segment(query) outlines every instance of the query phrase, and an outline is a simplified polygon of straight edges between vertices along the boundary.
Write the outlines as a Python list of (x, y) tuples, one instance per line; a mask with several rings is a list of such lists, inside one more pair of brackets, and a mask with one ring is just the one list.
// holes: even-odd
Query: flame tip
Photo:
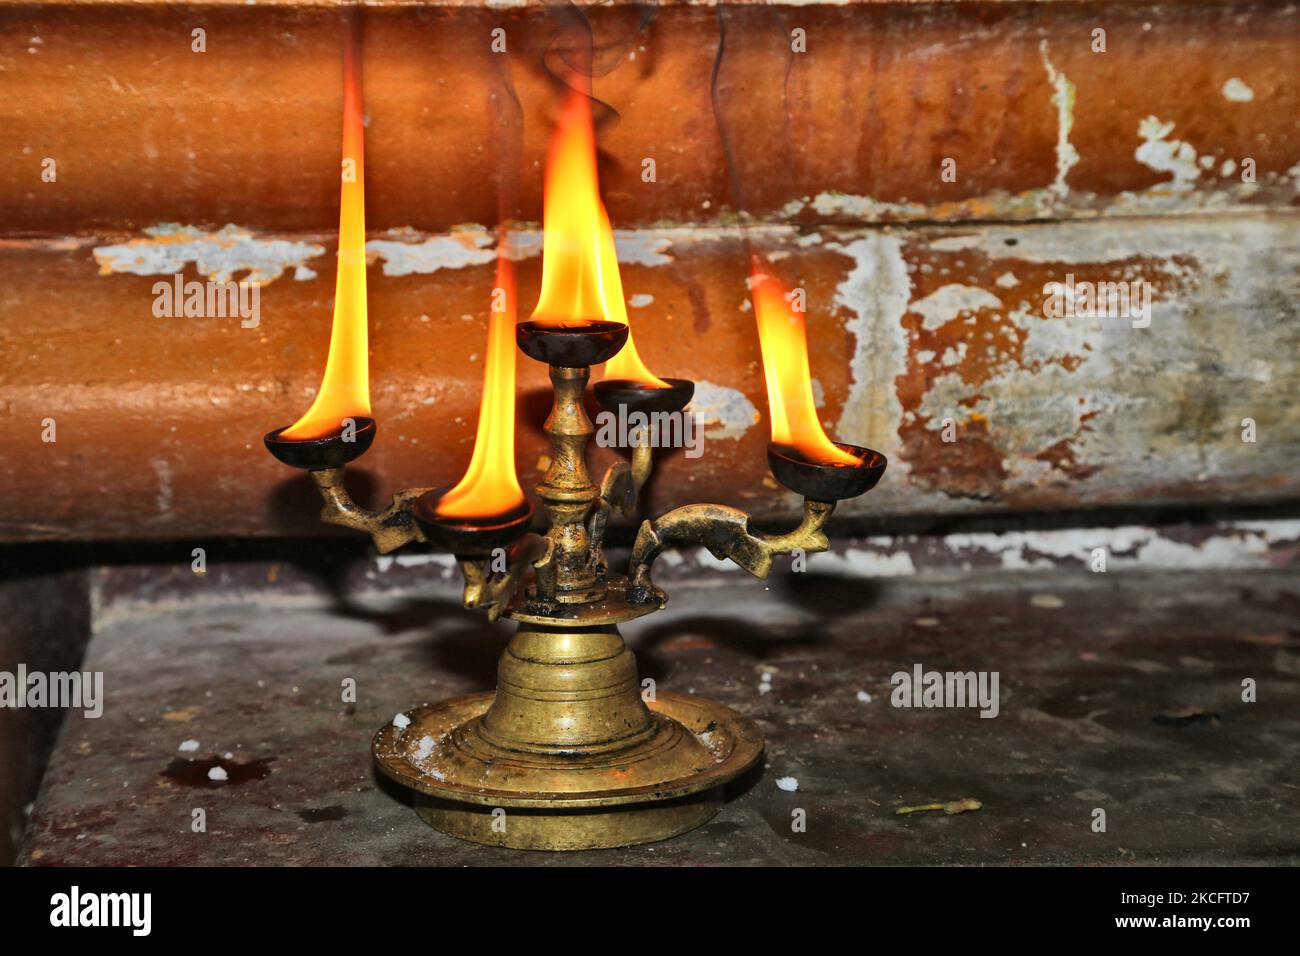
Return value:
[(751, 259), (751, 275), (750, 290), (760, 337), (760, 345), (767, 391), (773, 445), (791, 447), (810, 461), (827, 464), (861, 464), (861, 459), (842, 449), (828, 438), (818, 416), (812, 388), (807, 342), (806, 324), (803, 313), (789, 307), (789, 296), (778, 280), (765, 270), (761, 259), (756, 253)]

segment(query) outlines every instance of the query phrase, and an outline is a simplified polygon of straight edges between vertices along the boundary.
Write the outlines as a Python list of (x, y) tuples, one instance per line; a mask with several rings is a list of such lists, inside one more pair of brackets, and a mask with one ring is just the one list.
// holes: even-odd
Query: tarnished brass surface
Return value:
[(380, 512), (367, 511), (354, 503), (344, 486), (344, 467), (309, 471), (324, 501), (321, 517), (323, 522), (362, 531), (370, 535), (379, 554), (386, 554), (410, 542), (425, 540), (411, 514), (410, 505), (430, 488), (406, 489), (395, 494), (391, 506)]
[(643, 701), (634, 660), (613, 626), (583, 630), (522, 626), (501, 661), (497, 693), (476, 695), (420, 707), (408, 713), (405, 728), (389, 724), (377, 734), (373, 750), (382, 770), (395, 780), (435, 797), (513, 807), (601, 807), (674, 798), (720, 785), (749, 767), (762, 751), (762, 735), (755, 724), (729, 708), (694, 696), (661, 692)]
[(598, 492), (587, 471), (585, 456), (587, 443), (595, 429), (582, 406), (590, 369), (552, 366), (550, 373), (555, 395), (554, 406), (544, 425), (552, 446), (551, 463), (536, 491), (550, 515), (551, 523), (546, 535), (553, 542), (556, 588), (554, 595), (542, 595), (543, 599), (552, 598), (562, 603), (583, 603), (600, 597), (603, 592), (590, 546), (590, 537), (586, 519)]
[[(661, 608), (668, 598), (650, 580), (650, 566), (667, 547), (703, 543), (717, 558), (729, 558), (753, 574), (765, 578), (776, 554), (827, 549), (823, 528), (835, 504), (807, 499), (802, 524), (782, 536), (750, 532), (748, 514), (723, 505), (700, 504), (679, 508), (640, 526), (626, 578), (610, 575), (601, 545), (612, 512), (632, 518), (653, 463), (651, 442), (643, 429), (634, 434), (632, 459), (610, 467), (597, 488), (588, 474), (584, 453), (594, 430), (583, 406), (589, 368), (551, 367), (555, 399), (544, 427), (552, 446), (551, 462), (536, 492), (550, 520), (544, 536), (525, 532), (501, 555), (456, 555), (465, 579), (464, 607), (485, 609), (491, 621), (504, 614), (519, 625), (499, 664), (497, 692), (423, 706), (408, 713), (406, 727), (387, 726), (374, 738), (374, 759), (385, 774), (423, 796), (418, 812), (432, 827), (468, 840), (518, 848), (574, 849), (648, 842), (681, 833), (707, 820), (720, 806), (722, 786), (759, 760), (764, 743), (757, 725), (718, 703), (666, 693), (644, 701), (635, 663), (616, 626)], [(357, 507), (342, 488), (342, 468), (312, 473), (326, 502), (323, 519), (368, 532), (382, 553), (413, 540), (436, 541), (412, 519), (411, 508), (424, 489), (400, 492), (385, 512), (371, 513)], [(515, 815), (502, 830), (494, 808)]]
[(529, 532), (508, 548), (506, 558), (507, 569), (503, 574), (490, 571), (491, 559), (464, 556), (457, 559), (464, 578), (463, 605), (466, 609), (485, 608), (489, 621), (497, 620), (511, 601), (530, 568), (550, 566), (553, 547), (551, 540)]
[(607, 624), (619, 624), (652, 613), (665, 605), (666, 597), (658, 602), (633, 602), (627, 596), (628, 580), (621, 576), (607, 577), (604, 596), (584, 604), (560, 604), (550, 605), (538, 604), (533, 595), (518, 591), (504, 616), (522, 623), (528, 623), (578, 627)]
[[(521, 715), (516, 701), (501, 701), (502, 693), (475, 695), (420, 707), (404, 715), (409, 722), (403, 730), (391, 724), (378, 731), (372, 749), (383, 774), (429, 799), (417, 804), (424, 819), (437, 829), (477, 842), (537, 849), (573, 849), (641, 843), (673, 836), (706, 821), (720, 806), (722, 785), (750, 768), (760, 758), (764, 744), (758, 726), (732, 709), (694, 696), (661, 692), (643, 708), (635, 708), (621, 685), (589, 709), (574, 685), (590, 683), (589, 667), (573, 661), (570, 674), (551, 679), (551, 696), (557, 683), (570, 682), (567, 699), (549, 700), (552, 715), (567, 707), (579, 715), (588, 743), (603, 741), (604, 749), (557, 751), (546, 746), (543, 733), (525, 729), (520, 732), (535, 739), (532, 752), (503, 746), (483, 733), (483, 724), (501, 707), (501, 730)], [(586, 661), (624, 680), (635, 673), (628, 651), (607, 631), (596, 640), (595, 660)], [(513, 654), (541, 652), (549, 662), (524, 661), (525, 673), (537, 666), (565, 667), (539, 634), (512, 641)], [(503, 670), (512, 676), (516, 664), (503, 662)], [(497, 830), (492, 830), (492, 811), (498, 809)]]
[(642, 844), (668, 839), (696, 828), (715, 816), (723, 805), (723, 787), (716, 788), (674, 800), (592, 811), (572, 810), (518, 810), (512, 813), (467, 803), (441, 800), (418, 793), (414, 800), (417, 814), (434, 829), (471, 842), (514, 849), (562, 851), (609, 848)]
[(635, 540), (629, 564), (629, 595), (631, 599), (662, 602), (664, 597), (651, 581), (650, 568), (656, 558), (669, 547), (688, 543), (703, 544), (715, 558), (732, 560), (758, 578), (766, 578), (776, 555), (790, 553), (798, 548), (809, 553), (826, 551), (829, 542), (822, 529), (835, 508), (835, 503), (805, 500), (803, 521), (793, 531), (780, 535), (768, 535), (749, 532), (749, 515), (735, 508), (713, 504), (688, 505), (674, 510), (652, 521), (643, 522)]
[(634, 449), (631, 464), (619, 461), (609, 467), (601, 483), (600, 492), (593, 509), (589, 526), (591, 552), (598, 574), (603, 574), (608, 570), (603, 550), (604, 533), (612, 509), (629, 519), (635, 517), (640, 492), (651, 472), (653, 460), (648, 427), (635, 429), (631, 437)]

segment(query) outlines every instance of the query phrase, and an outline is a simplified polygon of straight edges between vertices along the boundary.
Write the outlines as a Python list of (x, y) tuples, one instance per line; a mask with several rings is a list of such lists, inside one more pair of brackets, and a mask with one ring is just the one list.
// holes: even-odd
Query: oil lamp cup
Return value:
[(885, 456), (871, 449), (840, 442), (832, 443), (858, 460), (857, 464), (824, 463), (811, 460), (792, 447), (770, 443), (767, 452), (769, 468), (778, 482), (807, 499), (823, 502), (831, 502), (858, 497), (873, 488), (883, 475), (887, 465)]
[(690, 401), (694, 392), (694, 382), (683, 379), (670, 378), (664, 380), (668, 387), (659, 387), (628, 379), (604, 379), (595, 383), (593, 390), (600, 405), (607, 410), (617, 412), (624, 409), (628, 413), (640, 412), (646, 414), (681, 412)]
[(374, 418), (358, 416), (352, 420), (353, 426), (341, 425), (334, 433), (315, 439), (297, 440), (282, 438), (282, 433), (290, 426), (283, 426), (264, 435), (264, 443), (269, 452), (279, 461), (292, 467), (313, 471), (340, 468), (364, 454), (372, 444), (377, 430)]
[(495, 549), (508, 547), (524, 534), (533, 516), (533, 508), (526, 500), (508, 513), (478, 517), (449, 517), (438, 513), (437, 506), (447, 489), (437, 489), (421, 495), (412, 506), (413, 517), (434, 550), (474, 558), (489, 556)]
[(595, 320), (583, 323), (555, 324), (532, 320), (518, 323), (516, 330), (517, 343), (522, 351), (531, 358), (555, 367), (582, 368), (606, 362), (621, 350), (628, 338), (629, 330), (626, 324), (602, 320)]

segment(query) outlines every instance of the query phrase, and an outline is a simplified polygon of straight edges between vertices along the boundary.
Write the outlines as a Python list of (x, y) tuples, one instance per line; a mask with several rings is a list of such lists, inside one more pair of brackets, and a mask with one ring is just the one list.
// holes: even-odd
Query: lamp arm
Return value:
[(522, 536), (507, 549), (505, 571), (492, 572), (490, 557), (457, 555), (457, 561), (464, 577), (463, 606), (468, 609), (485, 608), (489, 621), (495, 621), (508, 606), (523, 581), (529, 568), (534, 568), (540, 582), (551, 567), (553, 545), (550, 540), (535, 533), (529, 533)]
[(813, 553), (828, 550), (829, 543), (823, 529), (834, 510), (835, 503), (805, 499), (802, 521), (794, 530), (780, 535), (769, 535), (749, 530), (750, 515), (738, 509), (718, 504), (694, 504), (681, 507), (641, 525), (634, 543), (629, 565), (629, 596), (641, 603), (662, 599), (664, 594), (651, 581), (650, 570), (657, 557), (668, 548), (685, 544), (701, 544), (716, 558), (731, 560), (758, 578), (766, 578), (776, 555), (792, 553), (795, 549)]
[(333, 468), (310, 470), (310, 474), (324, 502), (321, 514), (323, 522), (361, 531), (370, 535), (377, 551), (381, 554), (386, 554), (412, 541), (423, 541), (424, 537), (410, 512), (411, 502), (430, 489), (420, 488), (400, 491), (395, 494), (391, 506), (381, 511), (370, 511), (359, 506), (351, 498), (344, 485), (344, 466)]
[(652, 473), (653, 457), (648, 428), (643, 426), (635, 430), (631, 436), (633, 451), (631, 463), (620, 461), (610, 466), (605, 474), (588, 520), (588, 530), (591, 543), (591, 558), (598, 572), (603, 573), (607, 568), (603, 550), (603, 538), (611, 512), (616, 510), (625, 517), (632, 518), (636, 514), (641, 490)]

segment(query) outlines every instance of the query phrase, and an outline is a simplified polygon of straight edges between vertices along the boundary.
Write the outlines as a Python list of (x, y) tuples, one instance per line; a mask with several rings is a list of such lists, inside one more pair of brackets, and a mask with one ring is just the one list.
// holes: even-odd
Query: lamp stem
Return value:
[(590, 477), (585, 461), (586, 446), (595, 430), (584, 409), (583, 398), (589, 376), (589, 368), (550, 367), (550, 375), (554, 390), (554, 406), (543, 427), (552, 445), (551, 463), (536, 491), (552, 519), (547, 536), (553, 544), (553, 558), (558, 584), (556, 599), (562, 603), (585, 603), (602, 597), (606, 588), (600, 581), (590, 545), (589, 531), (585, 519), (599, 492)]

